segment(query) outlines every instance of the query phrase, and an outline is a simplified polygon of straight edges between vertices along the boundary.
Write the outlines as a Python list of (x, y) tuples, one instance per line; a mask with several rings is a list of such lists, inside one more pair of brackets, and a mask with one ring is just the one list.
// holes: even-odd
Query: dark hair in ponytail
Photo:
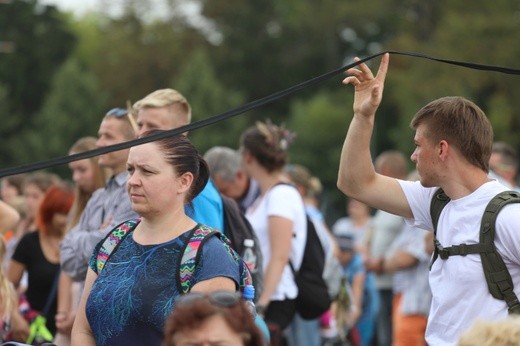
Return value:
[[(199, 153), (195, 147), (187, 137), (183, 135), (177, 135), (160, 139), (155, 142), (164, 156), (166, 161), (173, 166), (178, 175), (181, 175), (187, 172), (193, 173), (193, 182), (187, 194), (185, 203), (190, 203), (205, 187), (209, 178), (209, 169), (207, 163)], [(153, 130), (145, 133), (141, 136), (143, 137), (162, 132), (162, 130)]]

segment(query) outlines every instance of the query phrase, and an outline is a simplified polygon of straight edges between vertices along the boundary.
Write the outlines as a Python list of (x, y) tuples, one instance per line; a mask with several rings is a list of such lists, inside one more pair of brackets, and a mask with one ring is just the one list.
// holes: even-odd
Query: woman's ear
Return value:
[(177, 185), (177, 189), (179, 193), (186, 193), (190, 188), (193, 182), (193, 174), (190, 172), (185, 172), (185, 173), (176, 178)]

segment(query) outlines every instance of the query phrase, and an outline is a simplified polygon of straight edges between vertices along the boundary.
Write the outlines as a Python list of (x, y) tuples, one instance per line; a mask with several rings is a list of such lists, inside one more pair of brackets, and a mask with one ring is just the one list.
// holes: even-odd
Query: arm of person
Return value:
[(366, 275), (363, 273), (358, 273), (353, 277), (352, 284), (352, 298), (353, 298), (351, 310), (347, 314), (347, 321), (350, 326), (354, 325), (357, 321), (361, 315), (363, 307), (363, 300), (365, 281)]
[(355, 87), (354, 106), (353, 105), (354, 115), (349, 127), (342, 150), (340, 161), (337, 185), (340, 190), (350, 197), (356, 199), (373, 207), (379, 209), (408, 218), (414, 217), (405, 196), (397, 180), (380, 174), (376, 173), (370, 153), (370, 143), (373, 131), (376, 111), (380, 104), (382, 99), (384, 84), (389, 62), (389, 56), (387, 52), (383, 57), (377, 74), (375, 78), (367, 65), (363, 63), (347, 71), (350, 76), (344, 79), (343, 84), (351, 84)]
[(232, 291), (232, 292), (236, 291), (236, 286), (235, 282), (231, 279), (226, 277), (217, 277), (210, 279), (199, 282), (192, 287), (191, 292), (210, 292), (220, 290)]
[(18, 290), (23, 274), (26, 269), (25, 265), (19, 262), (14, 260), (10, 260), (9, 263), (7, 273), (7, 277), (17, 290)]
[(268, 221), (269, 225), (269, 235), (271, 251), (271, 257), (264, 274), (264, 285), (262, 293), (258, 301), (258, 306), (267, 306), (280, 281), (283, 271), (289, 260), (289, 255), (291, 251), (291, 246), (293, 234), (293, 222), (289, 219), (277, 216), (270, 216)]
[(18, 308), (19, 302), (17, 295), (15, 291), (13, 291), (14, 297), (14, 303), (15, 303), (11, 312), (12, 334), (12, 338), (16, 341), (21, 342), (25, 342), (29, 336), (29, 325), (27, 321), (23, 317), (20, 312)]
[(73, 318), (74, 317), (70, 318), (71, 313), (72, 301), (72, 279), (61, 270), (59, 281), (57, 296), (57, 313), (55, 317), (56, 325), (57, 330), (68, 335), (73, 323)]
[(91, 345), (95, 345), (95, 342), (92, 331), (88, 322), (86, 314), (86, 302), (90, 293), (92, 286), (94, 282), (97, 277), (96, 273), (92, 269), (88, 269), (87, 275), (85, 281), (84, 289), (82, 295), (78, 308), (71, 335), (72, 339), (71, 345), (83, 345), (87, 346)]
[(7, 231), (15, 228), (20, 219), (20, 216), (16, 209), (11, 206), (5, 202), (0, 200), (0, 233), (4, 234), (3, 233)]
[(87, 273), (89, 259), (96, 244), (104, 238), (109, 230), (110, 229), (90, 231), (80, 230), (79, 225), (72, 229), (65, 237), (61, 244), (60, 249), (61, 269), (66, 274), (74, 281), (83, 281)]
[(411, 267), (416, 265), (419, 260), (413, 255), (405, 251), (400, 250), (395, 252), (392, 256), (383, 259), (382, 262), (381, 268), (383, 272), (393, 272)]

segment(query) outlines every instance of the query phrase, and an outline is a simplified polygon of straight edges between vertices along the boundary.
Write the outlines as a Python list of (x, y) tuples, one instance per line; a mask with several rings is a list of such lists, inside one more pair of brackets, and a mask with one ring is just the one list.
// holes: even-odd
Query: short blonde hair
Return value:
[(516, 346), (520, 344), (520, 316), (511, 316), (511, 315), (504, 319), (496, 321), (477, 321), (459, 338), (458, 346)]
[(181, 119), (188, 125), (191, 121), (191, 107), (186, 98), (182, 94), (175, 90), (170, 88), (157, 90), (147, 95), (142, 99), (134, 103), (133, 108), (134, 113), (137, 114), (141, 109), (146, 108), (157, 108), (168, 107), (176, 105), (180, 105), (184, 112), (185, 119)]

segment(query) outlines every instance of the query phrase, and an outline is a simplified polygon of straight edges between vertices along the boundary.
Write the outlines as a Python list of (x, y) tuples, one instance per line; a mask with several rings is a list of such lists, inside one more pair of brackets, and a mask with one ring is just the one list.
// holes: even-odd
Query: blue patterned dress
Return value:
[[(133, 229), (121, 242), (94, 283), (86, 305), (86, 314), (97, 345), (160, 345), (162, 341), (164, 324), (175, 304), (175, 300), (179, 293), (177, 280), (180, 258), (189, 239), (191, 230), (172, 240), (161, 244), (151, 245), (140, 245), (133, 240)], [(217, 237), (211, 237), (204, 243), (201, 256), (192, 279), (194, 283), (216, 277), (227, 277), (234, 280), (238, 288), (239, 272), (238, 266), (222, 241)], [(96, 259), (102, 241), (96, 247), (89, 265), (97, 274)]]

